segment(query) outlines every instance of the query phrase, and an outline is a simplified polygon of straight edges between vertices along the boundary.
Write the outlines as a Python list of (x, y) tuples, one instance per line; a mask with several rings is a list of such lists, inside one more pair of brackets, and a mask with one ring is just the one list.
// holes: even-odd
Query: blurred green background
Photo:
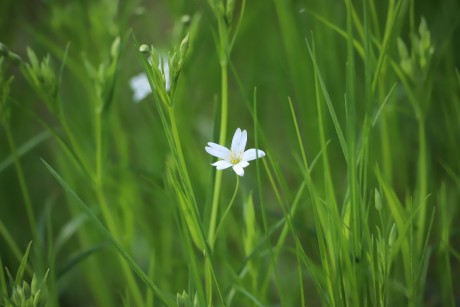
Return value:
[[(110, 209), (116, 217), (123, 244), (145, 271), (154, 262), (154, 279), (164, 291), (178, 293), (189, 287), (190, 278), (174, 201), (165, 185), (166, 161), (172, 157), (152, 97), (135, 104), (129, 80), (143, 70), (142, 59), (133, 38), (166, 53), (179, 43), (187, 31), (191, 31), (191, 44), (176, 91), (176, 113), (187, 164), (205, 225), (212, 196), (213, 170), (204, 148), (208, 141), (217, 142), (220, 93), (220, 69), (215, 40), (216, 30), (214, 17), (205, 0), (135, 1), (88, 0), (80, 1), (23, 1), (3, 0), (0, 4), (0, 43), (27, 60), (27, 47), (33, 48), (39, 60), (50, 54), (51, 66), (58, 76), (68, 47), (59, 90), (63, 111), (80, 147), (92, 165), (94, 150), (94, 79), (88, 67), (111, 62), (110, 50), (115, 37), (121, 37), (119, 61), (116, 67), (113, 98), (104, 116), (103, 134), (105, 191)], [(363, 59), (356, 53), (356, 119), (361, 124), (370, 105), (380, 105), (395, 84), (382, 113), (386, 124), (384, 130), (378, 123), (371, 131), (368, 162), (370, 173), (378, 166), (400, 200), (405, 201), (415, 196), (420, 175), (417, 163), (419, 155), (418, 122), (405, 88), (389, 62), (401, 63), (398, 36), (409, 49), (423, 17), (430, 33), (434, 53), (426, 66), (407, 78), (421, 109), (425, 129), (428, 215), (435, 209), (429, 244), (432, 249), (422, 301), (428, 306), (440, 306), (444, 303), (440, 280), (445, 272), (438, 253), (443, 228), (438, 205), (444, 202), (448, 213), (450, 246), (458, 254), (450, 256), (453, 290), (460, 286), (459, 258), (460, 142), (460, 4), (457, 0), (421, 1), (375, 1), (375, 12), (370, 21), (377, 42), (382, 42), (389, 5), (401, 4), (388, 45), (388, 57), (372, 101), (367, 101)], [(346, 109), (344, 98), (346, 83), (347, 41), (333, 26), (346, 32), (346, 7), (343, 1), (249, 0), (230, 59), (228, 143), (237, 127), (248, 130), (250, 148), (254, 147), (252, 110), (255, 88), (257, 93), (258, 118), (263, 135), (258, 147), (269, 152), (271, 162), (281, 175), (282, 199), (292, 200), (303, 177), (288, 97), (292, 99), (308, 159), (312, 160), (321, 150), (316, 106), (313, 67), (306, 42), (314, 39), (318, 64), (340, 123), (345, 131)], [(19, 157), (37, 223), (38, 243), (30, 228), (11, 150), (4, 127), (0, 128), (0, 259), (13, 275), (19, 265), (20, 257), (6, 238), (9, 234), (22, 254), (32, 239), (31, 270), (41, 276), (51, 266), (53, 302), (65, 306), (111, 306), (126, 303), (124, 282), (115, 253), (45, 168), (40, 158), (51, 164), (86, 203), (95, 208), (98, 201), (87, 178), (39, 120), (55, 128), (58, 135), (65, 135), (59, 121), (24, 78), (16, 64), (4, 59), (2, 75), (14, 77), (10, 92), (11, 131), (17, 148), (31, 141), (36, 144)], [(243, 200), (257, 185), (256, 168), (251, 166), (243, 179), (233, 214), (225, 230), (225, 241), (218, 248), (228, 266), (238, 267), (244, 257), (238, 220), (244, 206)], [(325, 123), (331, 169), (337, 197), (343, 200), (347, 192), (347, 167), (330, 115)], [(308, 254), (317, 257), (316, 238), (309, 197), (304, 196), (301, 202), (303, 207), (293, 222)], [(270, 225), (283, 216), (268, 179), (263, 176), (263, 195)], [(290, 260), (295, 258), (287, 247), (278, 267), (286, 289), (297, 277)], [(235, 179), (229, 171), (223, 178), (223, 205), (231, 198)], [(305, 290), (313, 307), (321, 301), (311, 282), (306, 281)], [(377, 179), (369, 179), (369, 186), (363, 188), (370, 208)], [(322, 171), (311, 173), (318, 187), (325, 183)], [(363, 13), (363, 1), (352, 1), (357, 13)], [(276, 304), (278, 298), (267, 295), (265, 304)], [(235, 302), (236, 306), (252, 305), (243, 299)], [(183, 24), (183, 15), (191, 17), (191, 24)], [(222, 267), (222, 280), (230, 278)], [(288, 301), (293, 307), (300, 303), (293, 299)], [(261, 230), (261, 214), (256, 215)], [(355, 36), (361, 40), (357, 26)]]

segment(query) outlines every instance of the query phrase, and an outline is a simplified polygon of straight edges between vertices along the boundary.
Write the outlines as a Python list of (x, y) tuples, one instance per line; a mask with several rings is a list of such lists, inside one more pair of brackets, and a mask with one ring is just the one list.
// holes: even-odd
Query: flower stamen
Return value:
[(232, 165), (233, 163), (234, 165), (239, 163), (241, 161), (239, 159), (233, 158), (231, 160)]

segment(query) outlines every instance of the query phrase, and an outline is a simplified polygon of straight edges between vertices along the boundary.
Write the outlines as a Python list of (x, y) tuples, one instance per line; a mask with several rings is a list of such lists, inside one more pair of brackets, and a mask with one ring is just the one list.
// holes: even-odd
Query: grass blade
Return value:
[(60, 176), (45, 160), (41, 159), (47, 169), (70, 196), (75, 199), (76, 202), (79, 206), (88, 216), (93, 223), (106, 238), (111, 242), (118, 252), (126, 261), (132, 269), (145, 285), (149, 287), (160, 299), (164, 303), (168, 306), (172, 306), (175, 304), (173, 299), (167, 294), (160, 290), (160, 288), (148, 277), (134, 260), (125, 250), (120, 243), (117, 242), (94, 213)]

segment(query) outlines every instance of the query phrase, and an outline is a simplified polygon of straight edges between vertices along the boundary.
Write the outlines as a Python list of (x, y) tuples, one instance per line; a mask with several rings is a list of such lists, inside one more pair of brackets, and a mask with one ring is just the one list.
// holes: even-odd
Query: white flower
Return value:
[(138, 102), (142, 100), (152, 92), (147, 76), (145, 73), (140, 73), (130, 79), (130, 86), (133, 91), (133, 98), (134, 102)]
[[(162, 58), (163, 68), (162, 72), (164, 73), (165, 81), (165, 88), (168, 93), (170, 90), (170, 71), (168, 59), (168, 56), (163, 56)], [(159, 68), (161, 71), (161, 63), (160, 61)]]
[[(134, 102), (138, 102), (142, 100), (152, 92), (146, 73), (140, 73), (130, 79), (130, 86), (133, 91), (133, 98)], [(159, 63), (158, 67), (164, 75), (165, 81), (165, 88), (168, 93), (170, 90), (170, 71), (168, 61), (168, 56), (162, 56)], [(160, 67), (163, 63), (163, 68)]]
[(247, 140), (247, 131), (245, 130), (241, 131), (239, 127), (235, 133), (232, 141), (231, 148), (229, 149), (221, 145), (215, 143), (209, 142), (205, 149), (208, 153), (216, 157), (222, 159), (210, 165), (216, 166), (216, 170), (222, 170), (227, 168), (232, 167), (236, 174), (240, 176), (244, 176), (244, 168), (249, 165), (248, 161), (255, 160), (256, 158), (260, 158), (266, 155), (264, 151), (257, 149), (249, 149), (245, 151), (246, 144)]

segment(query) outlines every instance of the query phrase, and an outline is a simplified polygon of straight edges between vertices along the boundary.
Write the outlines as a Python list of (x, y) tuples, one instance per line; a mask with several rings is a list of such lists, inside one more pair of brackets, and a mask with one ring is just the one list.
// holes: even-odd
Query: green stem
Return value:
[[(102, 136), (102, 112), (96, 110), (95, 120), (96, 159), (96, 172), (95, 177), (96, 181), (95, 188), (98, 201), (101, 211), (110, 233), (118, 240), (120, 238), (119, 233), (115, 219), (105, 197), (103, 179), (102, 165), (103, 161), (102, 156), (103, 151)], [(127, 288), (129, 288), (136, 305), (141, 306), (144, 304), (142, 296), (130, 267), (123, 257), (119, 256), (121, 266), (126, 279)]]
[(426, 216), (427, 208), (427, 189), (428, 184), (427, 173), (427, 164), (426, 143), (426, 139), (424, 122), (422, 118), (418, 118), (419, 129), (418, 133), (419, 143), (418, 172), (418, 176), (419, 180), (418, 187), (419, 191), (418, 192), (419, 198), (418, 205), (420, 209), (418, 215), (418, 224), (419, 230), (417, 234), (418, 235), (416, 243), (417, 245), (417, 252), (423, 253), (424, 236), (428, 234), (425, 233)]
[[(226, 217), (230, 210), (233, 204), (238, 190), (239, 182), (239, 177), (240, 176), (236, 175), (236, 184), (234, 192), (232, 197), (226, 210), (222, 216), (222, 217), (219, 223), (216, 228), (214, 240), (216, 238), (219, 233), (219, 229), (220, 230)], [(214, 242), (211, 242), (211, 244), (212, 246)]]
[[(182, 171), (178, 173), (182, 176), (189, 193), (192, 198), (192, 200), (194, 207), (195, 214), (198, 214), (198, 209), (196, 206), (196, 199), (194, 195), (192, 186), (189, 174), (186, 165), (182, 147), (181, 144), (180, 135), (178, 131), (177, 124), (174, 111), (174, 109), (171, 105), (168, 109), (168, 112), (171, 125), (172, 134), (174, 145), (176, 149), (177, 154), (179, 161), (179, 166)], [(198, 218), (198, 216), (195, 217)]]
[[(227, 131), (228, 109), (228, 82), (227, 59), (227, 55), (225, 49), (226, 44), (224, 38), (224, 28), (223, 21), (218, 17), (218, 23), (220, 39), (220, 55), (221, 77), (221, 114), (220, 125), (219, 144), (225, 144)], [(217, 215), (222, 181), (222, 172), (217, 172), (216, 175), (214, 185), (214, 191), (211, 208), (211, 214), (208, 235), (208, 243), (209, 241), (211, 252), (214, 248)], [(209, 267), (210, 263), (206, 266), (206, 285), (208, 302), (211, 303), (212, 299), (212, 280), (210, 274), (211, 272)]]
[[(222, 89), (221, 116), (220, 134), (219, 139), (219, 144), (225, 144), (226, 140), (226, 136), (228, 113), (228, 94), (227, 67), (226, 63), (221, 63)], [(214, 187), (214, 193), (213, 195), (210, 224), (208, 234), (208, 239), (211, 245), (211, 250), (214, 246), (214, 240), (218, 207), (220, 193), (221, 187), (222, 176), (222, 172), (217, 172)]]
[[(100, 206), (103, 217), (107, 224), (108, 229), (112, 236), (118, 240), (120, 238), (118, 229), (116, 226), (116, 222), (111, 212), (106, 199), (103, 189), (102, 185), (96, 185), (96, 191), (98, 202)], [(126, 284), (130, 291), (135, 302), (138, 307), (144, 305), (142, 295), (138, 287), (132, 271), (128, 263), (127, 263), (122, 255), (119, 256), (121, 267), (126, 279)]]
[(5, 129), (7, 138), (14, 160), (16, 171), (18, 178), (22, 194), (25, 202), (26, 212), (31, 230), (34, 240), (38, 240), (39, 236), (38, 235), (35, 217), (32, 204), (27, 186), (24, 175), (24, 172), (21, 165), (17, 151), (17, 147), (16, 146), (11, 132), (11, 128), (7, 125), (4, 125)]
[(102, 111), (98, 110), (96, 112), (95, 122), (96, 136), (95, 134), (96, 142), (96, 175), (95, 175), (98, 186), (102, 186), (102, 120), (101, 115), (102, 117)]
[(190, 208), (193, 214), (194, 223), (197, 228), (199, 228), (203, 244), (203, 251), (206, 255), (205, 276), (207, 299), (209, 305), (211, 305), (212, 299), (212, 286), (213, 280), (216, 284), (216, 287), (224, 306), (226, 306), (213, 269), (211, 257), (212, 249), (206, 242), (206, 237), (199, 220), (199, 212), (197, 207), (192, 185), (190, 179), (186, 165), (180, 139), (180, 135), (177, 128), (177, 124), (173, 107), (169, 106), (168, 111), (171, 126), (172, 138), (172, 142), (171, 146), (174, 146), (177, 157), (179, 161), (179, 173), (187, 191), (189, 196), (192, 198), (192, 202), (193, 208)]
[(65, 115), (63, 113), (59, 118), (62, 127), (70, 143), (70, 145), (73, 151), (75, 151), (76, 155), (80, 161), (82, 167), (84, 172), (95, 182), (96, 180), (95, 175), (93, 171), (87, 162), (87, 160), (83, 160), (85, 156), (82, 151), (68, 123)]

